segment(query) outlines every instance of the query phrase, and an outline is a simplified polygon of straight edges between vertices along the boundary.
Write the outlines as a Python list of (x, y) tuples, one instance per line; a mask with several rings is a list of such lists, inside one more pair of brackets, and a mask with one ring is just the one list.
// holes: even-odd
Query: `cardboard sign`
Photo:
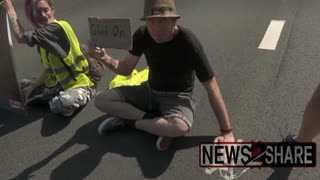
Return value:
[(132, 45), (131, 31), (131, 27), (130, 18), (107, 18), (93, 17), (89, 17), (88, 20), (89, 24), (90, 40), (100, 47), (108, 48), (127, 49), (131, 49)]
[(0, 74), (0, 80), (1, 84), (0, 93), (0, 108), (3, 108), (11, 110), (24, 110), (24, 106), (22, 102), (22, 99), (18, 82), (14, 65), (14, 60), (12, 52), (12, 40), (10, 30), (9, 21), (6, 14), (6, 10), (0, 6), (0, 65), (1, 69)]

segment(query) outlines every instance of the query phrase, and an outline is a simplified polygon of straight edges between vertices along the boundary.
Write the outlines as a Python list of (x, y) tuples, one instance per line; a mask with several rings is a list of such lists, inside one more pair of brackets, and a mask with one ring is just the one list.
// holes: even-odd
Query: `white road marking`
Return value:
[(285, 21), (281, 20), (272, 20), (270, 23), (268, 28), (258, 48), (260, 49), (271, 50), (275, 50), (277, 45), (283, 28), (285, 23)]

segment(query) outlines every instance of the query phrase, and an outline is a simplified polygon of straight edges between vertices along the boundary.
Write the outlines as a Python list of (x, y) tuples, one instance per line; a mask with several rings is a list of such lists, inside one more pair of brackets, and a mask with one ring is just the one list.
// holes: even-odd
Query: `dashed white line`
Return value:
[(285, 23), (285, 21), (281, 20), (272, 20), (270, 23), (268, 28), (258, 48), (260, 49), (271, 50), (275, 50), (277, 46), (278, 42), (280, 38), (281, 33)]

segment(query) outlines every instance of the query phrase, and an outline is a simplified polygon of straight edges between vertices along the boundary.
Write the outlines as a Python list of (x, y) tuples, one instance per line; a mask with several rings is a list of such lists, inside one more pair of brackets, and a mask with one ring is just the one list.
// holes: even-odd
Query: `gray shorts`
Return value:
[(157, 91), (150, 88), (147, 82), (145, 82), (138, 86), (123, 86), (112, 89), (114, 90), (129, 103), (133, 105), (139, 109), (146, 112), (151, 112), (162, 113), (163, 117), (168, 118), (177, 118), (181, 119), (191, 128), (193, 123), (195, 111), (195, 102), (192, 96), (192, 93), (180, 92), (169, 92)]

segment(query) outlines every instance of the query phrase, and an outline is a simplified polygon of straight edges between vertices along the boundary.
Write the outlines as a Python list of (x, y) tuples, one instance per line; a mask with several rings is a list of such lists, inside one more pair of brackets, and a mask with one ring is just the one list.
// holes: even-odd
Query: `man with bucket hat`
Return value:
[(207, 91), (209, 101), (219, 123), (221, 134), (215, 138), (214, 142), (233, 142), (234, 138), (227, 110), (214, 74), (209, 64), (207, 57), (201, 44), (192, 32), (184, 27), (177, 25), (177, 21), (180, 17), (177, 12), (174, 0), (144, 0), (144, 16), (141, 18), (146, 24), (137, 29), (133, 36), (133, 44), (132, 49), (120, 60), (114, 58), (107, 54), (105, 49), (98, 47), (92, 48), (92, 53), (95, 58), (102, 61), (112, 70), (117, 74), (126, 75), (130, 75), (141, 57), (144, 53), (149, 69), (149, 74), (148, 81), (138, 86), (125, 86), (112, 89), (105, 89), (96, 96), (95, 100), (95, 104), (98, 109), (111, 115), (112, 117), (106, 119), (98, 128), (99, 134), (104, 134), (129, 127), (133, 127), (140, 130), (150, 133), (159, 137), (156, 143), (156, 148), (161, 151), (166, 150), (171, 144), (175, 137), (183, 136), (190, 131), (193, 123), (195, 108), (195, 103), (193, 99), (194, 78), (195, 74)]

